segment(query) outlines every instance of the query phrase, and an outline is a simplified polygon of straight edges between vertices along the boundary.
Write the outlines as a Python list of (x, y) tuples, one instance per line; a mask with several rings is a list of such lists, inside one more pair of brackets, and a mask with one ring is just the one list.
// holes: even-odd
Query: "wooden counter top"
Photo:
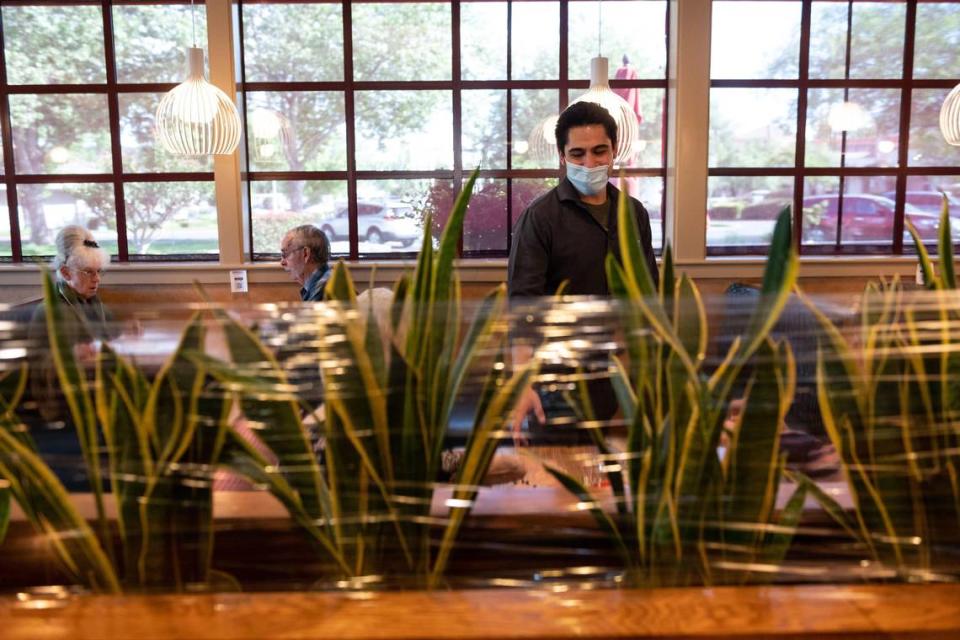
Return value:
[(64, 599), (33, 597), (23, 593), (0, 600), (1, 636), (6, 640), (109, 639), (258, 640), (267, 638), (348, 640), (364, 638), (399, 639), (448, 639), (499, 638), (533, 639), (576, 638), (847, 638), (960, 638), (960, 585), (902, 586), (819, 586), (587, 591), (472, 590), (451, 592), (238, 594), (171, 596), (75, 596)]

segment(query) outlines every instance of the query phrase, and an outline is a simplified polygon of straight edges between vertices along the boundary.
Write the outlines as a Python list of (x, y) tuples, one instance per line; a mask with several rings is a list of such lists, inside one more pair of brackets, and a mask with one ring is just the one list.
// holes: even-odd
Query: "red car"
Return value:
[[(892, 243), (895, 206), (894, 200), (881, 196), (866, 194), (853, 194), (843, 196), (843, 212), (841, 236), (841, 242), (880, 243)], [(804, 197), (804, 241), (810, 243), (833, 243), (836, 238), (839, 197), (835, 194)], [(905, 214), (917, 229), (923, 240), (936, 241), (939, 215), (921, 210), (908, 203), (905, 206)], [(905, 231), (905, 238), (909, 243), (909, 234)]]

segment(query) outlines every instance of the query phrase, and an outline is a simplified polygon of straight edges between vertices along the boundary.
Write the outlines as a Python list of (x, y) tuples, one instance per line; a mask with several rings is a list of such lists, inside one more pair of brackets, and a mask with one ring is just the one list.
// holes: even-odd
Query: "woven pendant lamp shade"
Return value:
[(941, 131), (947, 143), (953, 146), (960, 146), (960, 83), (951, 90), (943, 104), (940, 111), (939, 122)]
[(575, 99), (573, 103), (585, 101), (593, 102), (602, 106), (611, 114), (617, 125), (617, 142), (614, 161), (614, 165), (624, 165), (629, 163), (635, 152), (635, 145), (639, 132), (639, 122), (633, 109), (625, 100), (610, 89), (608, 78), (609, 66), (607, 57), (596, 57), (591, 60), (591, 86), (587, 93)]
[(167, 151), (175, 155), (192, 156), (231, 154), (237, 148), (241, 133), (241, 123), (238, 111), (234, 103), (223, 91), (206, 81), (203, 70), (203, 48), (189, 47), (188, 52), (188, 78), (164, 96), (156, 112), (156, 132), (158, 140)]

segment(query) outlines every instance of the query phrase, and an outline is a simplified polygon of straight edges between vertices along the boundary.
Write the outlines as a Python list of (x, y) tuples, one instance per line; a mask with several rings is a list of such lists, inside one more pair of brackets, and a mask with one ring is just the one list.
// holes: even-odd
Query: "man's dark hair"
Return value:
[(311, 261), (321, 266), (325, 266), (329, 260), (331, 250), (329, 240), (322, 230), (313, 225), (308, 224), (296, 227), (291, 230), (294, 234), (305, 247), (309, 248)]
[(583, 101), (571, 104), (561, 113), (556, 124), (555, 133), (558, 150), (562, 156), (568, 140), (569, 129), (576, 127), (599, 124), (604, 127), (614, 149), (617, 144), (617, 126), (615, 120), (605, 108), (593, 102)]

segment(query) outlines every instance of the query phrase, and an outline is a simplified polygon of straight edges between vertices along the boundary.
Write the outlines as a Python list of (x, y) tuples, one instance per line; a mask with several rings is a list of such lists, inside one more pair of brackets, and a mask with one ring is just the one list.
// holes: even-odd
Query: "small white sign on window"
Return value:
[(231, 293), (244, 293), (248, 291), (248, 287), (247, 270), (231, 270), (230, 273)]

